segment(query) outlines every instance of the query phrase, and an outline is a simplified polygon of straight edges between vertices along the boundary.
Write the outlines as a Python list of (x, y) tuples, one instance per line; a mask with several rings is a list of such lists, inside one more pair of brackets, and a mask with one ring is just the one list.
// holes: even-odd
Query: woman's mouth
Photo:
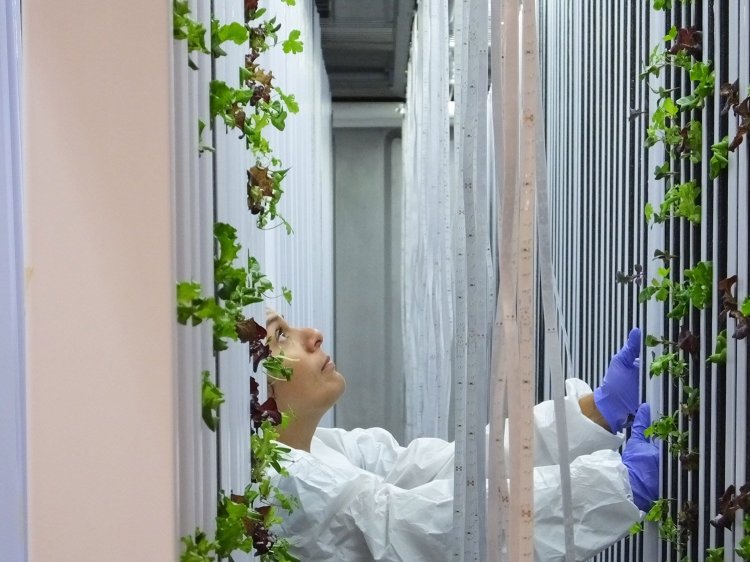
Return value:
[(335, 363), (331, 360), (330, 356), (326, 356), (326, 359), (321, 370), (323, 371), (328, 369), (335, 368)]

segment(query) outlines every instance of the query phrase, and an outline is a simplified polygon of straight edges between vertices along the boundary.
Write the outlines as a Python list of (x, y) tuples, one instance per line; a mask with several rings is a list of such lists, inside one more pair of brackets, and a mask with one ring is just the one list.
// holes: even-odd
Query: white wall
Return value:
[(171, 113), (171, 3), (135, 0), (129, 2), (72, 0), (63, 3), (28, 0), (23, 4), (25, 174), (27, 211), (26, 293), (27, 297), (29, 554), (33, 562), (175, 560), (177, 549), (175, 479), (174, 289), (172, 236)]

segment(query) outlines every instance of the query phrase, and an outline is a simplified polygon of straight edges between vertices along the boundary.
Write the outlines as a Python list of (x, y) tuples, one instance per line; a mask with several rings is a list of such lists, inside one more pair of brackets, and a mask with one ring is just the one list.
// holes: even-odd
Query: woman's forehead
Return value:
[(266, 311), (266, 325), (267, 327), (272, 324), (280, 321), (285, 322), (284, 317), (273, 309), (269, 308)]

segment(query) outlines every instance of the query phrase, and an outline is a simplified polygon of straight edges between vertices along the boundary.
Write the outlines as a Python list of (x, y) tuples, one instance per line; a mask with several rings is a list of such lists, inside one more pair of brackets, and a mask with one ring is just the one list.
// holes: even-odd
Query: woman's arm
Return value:
[[(327, 446), (344, 455), (353, 465), (383, 478), (385, 482), (409, 489), (436, 480), (448, 478), (452, 479), (454, 471), (454, 448), (453, 443), (433, 438), (419, 438), (402, 447), (389, 432), (382, 428), (356, 429), (349, 431), (338, 429), (329, 429), (319, 428), (314, 436)], [(316, 444), (314, 440), (312, 453), (315, 453)]]
[[(571, 476), (576, 560), (587, 560), (626, 535), (632, 524), (640, 519), (641, 513), (632, 500), (632, 493), (628, 478), (628, 472), (617, 452), (604, 450), (577, 458), (570, 464)], [(535, 545), (536, 559), (548, 562), (562, 562), (565, 558), (565, 546), (559, 466), (554, 465), (535, 468)]]
[[(435, 480), (408, 490), (383, 481), (380, 477), (336, 460), (331, 464), (302, 451), (293, 451), (287, 467), (289, 475), (278, 479), (278, 485), (284, 493), (298, 498), (300, 506), (284, 520), (280, 535), (290, 538), (294, 555), (307, 562), (327, 560), (352, 562), (363, 561), (449, 562), (452, 558), (453, 500), (453, 479)], [(632, 502), (627, 472), (617, 453), (608, 450), (577, 458), (571, 465), (576, 559), (587, 559), (619, 539), (640, 516), (639, 510)], [(537, 560), (555, 562), (564, 560), (564, 544), (559, 469), (557, 465), (534, 468), (535, 506), (535, 547)]]

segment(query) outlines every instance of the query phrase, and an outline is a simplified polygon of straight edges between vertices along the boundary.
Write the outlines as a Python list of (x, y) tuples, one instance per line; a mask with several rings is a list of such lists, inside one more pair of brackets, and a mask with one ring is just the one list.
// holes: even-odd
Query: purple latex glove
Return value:
[(651, 423), (650, 405), (644, 402), (638, 409), (633, 423), (631, 436), (626, 445), (622, 455), (623, 464), (627, 467), (635, 505), (642, 511), (646, 512), (650, 509), (653, 502), (658, 498), (659, 484), (659, 446), (650, 439), (644, 436), (644, 431)]
[(607, 422), (612, 432), (617, 433), (625, 426), (629, 416), (635, 414), (639, 401), (639, 357), (641, 345), (641, 332), (639, 328), (633, 328), (630, 332), (626, 343), (612, 359), (601, 385), (594, 392), (594, 403)]

